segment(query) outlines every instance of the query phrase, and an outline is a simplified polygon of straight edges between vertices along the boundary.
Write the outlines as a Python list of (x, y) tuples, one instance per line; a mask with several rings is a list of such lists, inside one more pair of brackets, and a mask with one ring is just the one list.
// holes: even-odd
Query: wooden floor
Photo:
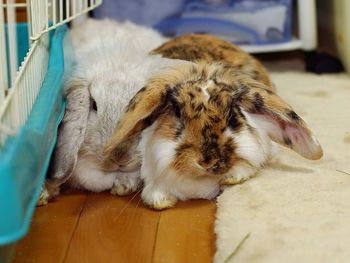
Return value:
[(143, 205), (139, 196), (117, 197), (107, 193), (96, 194), (76, 191), (68, 191), (47, 206), (36, 208), (29, 233), (17, 246), (14, 262), (22, 263), (27, 262), (48, 262), (52, 263), (59, 262), (103, 262), (140, 262), (144, 263), (151, 262), (199, 262), (203, 263), (211, 262), (214, 251), (214, 237), (213, 226), (215, 210), (215, 202), (205, 200), (195, 200), (178, 203), (175, 208), (159, 212), (151, 210)]

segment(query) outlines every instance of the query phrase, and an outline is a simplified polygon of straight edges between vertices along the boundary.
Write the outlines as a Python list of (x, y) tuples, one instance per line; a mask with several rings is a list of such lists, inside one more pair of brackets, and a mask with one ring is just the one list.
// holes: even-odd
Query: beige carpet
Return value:
[(315, 133), (324, 149), (324, 157), (318, 161), (305, 160), (290, 150), (281, 147), (278, 155), (271, 165), (254, 178), (242, 184), (227, 188), (218, 199), (218, 208), (215, 229), (217, 237), (216, 243), (217, 249), (214, 262), (218, 263), (227, 262), (268, 263), (279, 262), (350, 262), (350, 77), (343, 75), (332, 75), (318, 76), (313, 74), (285, 72), (272, 74), (272, 78), (278, 88), (278, 93), (293, 106), (309, 125)]

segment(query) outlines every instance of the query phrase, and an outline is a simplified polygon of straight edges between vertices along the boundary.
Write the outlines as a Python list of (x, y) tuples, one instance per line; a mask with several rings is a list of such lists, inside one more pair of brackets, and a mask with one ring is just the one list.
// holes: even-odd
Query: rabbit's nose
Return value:
[(217, 173), (221, 168), (221, 164), (219, 160), (199, 160), (198, 162), (199, 166), (208, 172), (213, 173)]
[(221, 166), (219, 162), (216, 162), (213, 166), (208, 169), (208, 171), (212, 173), (216, 173), (220, 171)]

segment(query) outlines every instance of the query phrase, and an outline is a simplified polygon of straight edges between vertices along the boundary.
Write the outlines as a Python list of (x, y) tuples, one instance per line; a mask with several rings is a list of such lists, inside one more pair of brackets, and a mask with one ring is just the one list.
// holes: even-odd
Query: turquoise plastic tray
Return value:
[[(21, 128), (16, 136), (8, 138), (3, 149), (0, 149), (0, 246), (7, 247), (25, 235), (28, 230), (34, 207), (37, 199), (47, 171), (50, 159), (56, 140), (57, 128), (63, 116), (65, 104), (63, 94), (63, 83), (73, 64), (73, 58), (72, 47), (67, 30), (67, 26), (62, 26), (50, 33), (50, 47), (48, 69), (38, 96), (25, 126)], [(17, 29), (18, 39), (18, 55), (23, 57), (27, 48), (27, 37), (26, 24), (19, 24)], [(7, 254), (1, 249), (0, 258), (0, 262), (4, 261), (1, 256)]]

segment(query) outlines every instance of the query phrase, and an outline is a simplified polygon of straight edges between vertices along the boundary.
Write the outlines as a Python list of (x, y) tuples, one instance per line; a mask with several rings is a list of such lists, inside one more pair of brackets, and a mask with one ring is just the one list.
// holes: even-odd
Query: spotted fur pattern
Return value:
[[(292, 108), (277, 95), (266, 85), (241, 72), (237, 72), (235, 66), (221, 63), (202, 63), (195, 64), (177, 65), (163, 71), (150, 79), (145, 87), (138, 92), (130, 102), (105, 149), (106, 161), (112, 160), (118, 164), (118, 157), (135, 143), (139, 142), (141, 133), (145, 130), (151, 129), (153, 133), (147, 137), (153, 142), (143, 142), (151, 148), (159, 141), (164, 141), (174, 146), (173, 152), (164, 164), (165, 168), (159, 173), (152, 170), (154, 174), (147, 175), (141, 170), (141, 176), (145, 181), (146, 186), (155, 182), (147, 183), (150, 177), (162, 176), (163, 184), (167, 181), (167, 174), (176, 174), (182, 178), (215, 178), (214, 188), (207, 192), (216, 193), (219, 182), (223, 182), (233, 174), (235, 169), (242, 163), (253, 173), (257, 170), (268, 160), (271, 150), (271, 146), (267, 136), (273, 140), (295, 150), (307, 158), (314, 159), (320, 158), (322, 151), (314, 137), (303, 120), (294, 112)], [(175, 200), (181, 196), (196, 198), (202, 197), (202, 191), (188, 193), (172, 194), (170, 200)], [(148, 160), (152, 154), (145, 149), (144, 155), (149, 155), (141, 164), (146, 167)], [(149, 201), (150, 205), (154, 207), (153, 201)]]
[(151, 53), (156, 54), (161, 54), (163, 57), (175, 59), (179, 59), (196, 62), (202, 60), (208, 63), (215, 62), (222, 62), (233, 67), (238, 71), (248, 75), (252, 78), (263, 83), (272, 90), (275, 90), (266, 70), (259, 61), (245, 52), (237, 46), (212, 35), (206, 34), (185, 34), (174, 38), (160, 46)]
[[(178, 139), (183, 131), (188, 130), (185, 138), (193, 143), (195, 141), (205, 149), (205, 145), (217, 145), (213, 143), (227, 127), (236, 132), (246, 124), (245, 117), (242, 113), (242, 108), (251, 113), (262, 114), (268, 114), (271, 118), (275, 118), (282, 127), (289, 125), (299, 127), (311, 137), (311, 132), (305, 123), (294, 111), (291, 107), (265, 85), (251, 78), (236, 71), (234, 67), (223, 64), (209, 64), (203, 63), (198, 65), (182, 65), (174, 67), (170, 70), (165, 71), (151, 79), (148, 85), (141, 89), (130, 102), (126, 109), (126, 113), (117, 126), (119, 132), (115, 133), (116, 138), (112, 138), (109, 142), (125, 139), (124, 129), (134, 137), (136, 133), (153, 124), (160, 114), (167, 114), (173, 116), (179, 120), (178, 124), (171, 125), (172, 129), (176, 127), (173, 131), (173, 139)], [(286, 146), (291, 144), (291, 138), (284, 138)], [(107, 147), (106, 152), (111, 149)], [(110, 146), (115, 150), (114, 145)]]
[(304, 121), (295, 113), (293, 109), (276, 94), (266, 71), (258, 61), (232, 44), (209, 35), (189, 34), (170, 40), (152, 52), (168, 58), (187, 60), (195, 63), (180, 64), (167, 69), (152, 77), (142, 89), (131, 99), (104, 150), (106, 163), (122, 164), (129, 149), (137, 148), (142, 162), (140, 175), (144, 182), (142, 197), (145, 203), (156, 209), (171, 207), (178, 199), (185, 200), (191, 198), (212, 198), (217, 195), (222, 184), (233, 184), (241, 182), (254, 175), (269, 159), (272, 153), (271, 140), (289, 147), (308, 159), (319, 159), (322, 155), (322, 149)]

